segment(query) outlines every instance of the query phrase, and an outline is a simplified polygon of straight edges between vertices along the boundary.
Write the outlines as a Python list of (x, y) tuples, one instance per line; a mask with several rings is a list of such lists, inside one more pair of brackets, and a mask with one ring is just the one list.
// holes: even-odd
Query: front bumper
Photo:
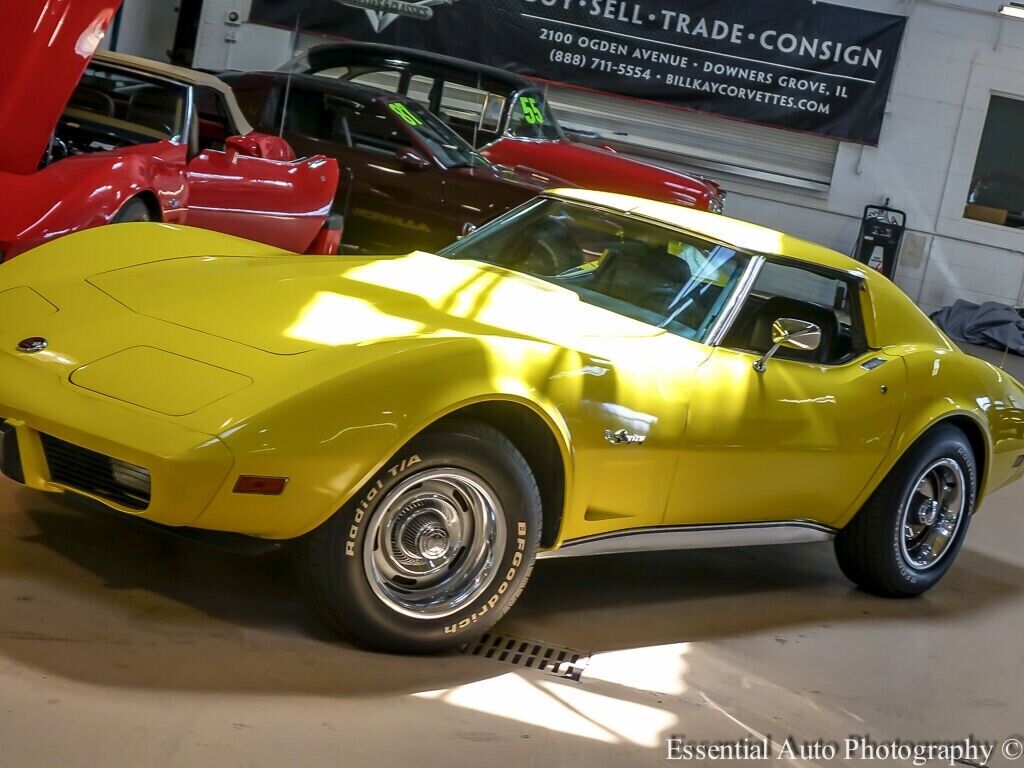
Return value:
[[(235, 461), (227, 446), (214, 436), (190, 430), (140, 409), (80, 392), (43, 369), (29, 365), (0, 352), (0, 471), (14, 480), (39, 491), (71, 493), (91, 499), (118, 511), (175, 527), (194, 524), (223, 485)], [(148, 497), (138, 484), (145, 473), (149, 475)], [(132, 493), (120, 494), (125, 488), (137, 484)], [(109, 469), (106, 479), (101, 474)]]

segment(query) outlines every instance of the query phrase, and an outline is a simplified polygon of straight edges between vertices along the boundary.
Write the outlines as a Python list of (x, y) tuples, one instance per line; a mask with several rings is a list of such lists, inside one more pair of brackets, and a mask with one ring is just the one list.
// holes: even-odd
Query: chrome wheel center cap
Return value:
[(417, 538), (417, 548), (421, 556), (427, 560), (434, 560), (440, 558), (447, 552), (449, 544), (449, 535), (447, 531), (439, 526), (432, 525), (421, 531)]
[(919, 523), (926, 526), (930, 526), (934, 525), (939, 516), (940, 508), (938, 501), (932, 500), (922, 505), (918, 512), (918, 519)]

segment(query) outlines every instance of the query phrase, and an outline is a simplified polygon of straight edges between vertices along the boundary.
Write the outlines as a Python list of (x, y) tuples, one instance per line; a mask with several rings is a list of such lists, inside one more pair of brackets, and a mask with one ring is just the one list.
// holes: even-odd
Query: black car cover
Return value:
[(932, 314), (931, 319), (954, 340), (986, 346), (1001, 350), (1008, 349), (1018, 355), (1024, 356), (1024, 317), (1013, 307), (996, 302), (987, 302), (980, 305), (963, 300), (956, 300), (952, 306), (946, 307)]

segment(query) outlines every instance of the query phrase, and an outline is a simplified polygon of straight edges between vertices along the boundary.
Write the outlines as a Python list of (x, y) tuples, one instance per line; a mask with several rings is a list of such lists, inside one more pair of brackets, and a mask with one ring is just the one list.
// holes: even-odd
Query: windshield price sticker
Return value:
[(543, 113), (539, 106), (535, 97), (523, 96), (519, 100), (522, 111), (526, 122), (531, 125), (543, 125), (545, 121)]
[(407, 105), (398, 102), (394, 102), (389, 105), (390, 110), (410, 126), (418, 127), (423, 125), (423, 121), (409, 109)]

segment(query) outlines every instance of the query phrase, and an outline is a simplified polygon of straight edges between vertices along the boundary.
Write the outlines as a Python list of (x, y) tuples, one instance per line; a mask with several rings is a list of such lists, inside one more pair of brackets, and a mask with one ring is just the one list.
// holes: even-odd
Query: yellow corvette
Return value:
[(1001, 370), (963, 354), (890, 282), (837, 253), (767, 229), (666, 204), (586, 191), (557, 191), (537, 198), (436, 254), (365, 258), (304, 258), (231, 237), (166, 225), (122, 225), (70, 235), (0, 267), (0, 464), (6, 475), (36, 490), (84, 495), (123, 513), (164, 525), (278, 541), (293, 540), (299, 571), (327, 620), (357, 642), (390, 650), (433, 651), (459, 646), (497, 622), (522, 591), (537, 557), (834, 538), (840, 567), (859, 586), (882, 595), (909, 596), (930, 588), (950, 566), (985, 495), (1024, 474), (1024, 388)]

